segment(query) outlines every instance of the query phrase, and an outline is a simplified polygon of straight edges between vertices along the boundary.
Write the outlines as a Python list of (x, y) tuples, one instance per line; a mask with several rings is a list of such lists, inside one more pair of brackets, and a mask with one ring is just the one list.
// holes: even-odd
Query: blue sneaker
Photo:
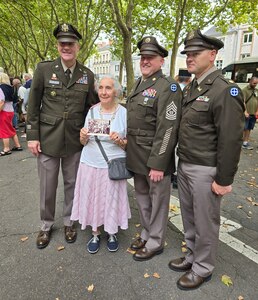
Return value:
[(115, 234), (110, 234), (109, 236), (108, 234), (107, 247), (110, 252), (116, 252), (118, 250), (119, 246), (119, 244), (117, 238)]
[(87, 251), (92, 254), (93, 254), (97, 253), (100, 247), (100, 235), (92, 235), (92, 236), (88, 243), (87, 244)]

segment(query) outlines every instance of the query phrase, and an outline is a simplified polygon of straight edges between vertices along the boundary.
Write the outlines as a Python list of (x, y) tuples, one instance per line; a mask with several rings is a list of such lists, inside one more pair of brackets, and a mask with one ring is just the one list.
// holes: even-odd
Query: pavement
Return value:
[[(64, 240), (62, 220), (63, 188), (62, 177), (60, 177), (57, 195), (56, 222), (49, 246), (41, 250), (37, 249), (35, 243), (39, 229), (39, 184), (37, 173), (36, 159), (27, 151), (25, 139), (20, 138), (24, 151), (0, 158), (0, 195), (1, 207), (0, 230), (0, 299), (7, 300), (61, 300), (84, 299), (135, 300), (174, 299), (187, 300), (191, 299), (226, 300), (258, 300), (258, 265), (255, 261), (258, 250), (258, 206), (254, 205), (258, 200), (258, 123), (251, 136), (254, 151), (243, 150), (232, 193), (223, 199), (221, 213), (223, 218), (236, 222), (240, 226), (226, 235), (231, 238), (228, 243), (224, 240), (220, 241), (216, 265), (212, 280), (193, 291), (182, 291), (177, 288), (176, 281), (183, 274), (169, 270), (167, 264), (171, 259), (183, 256), (182, 249), (183, 235), (180, 228), (180, 209), (177, 199), (177, 190), (172, 191), (170, 220), (168, 224), (165, 251), (161, 254), (146, 262), (137, 262), (132, 259), (132, 254), (126, 251), (130, 244), (140, 230), (138, 214), (132, 181), (128, 181), (128, 192), (132, 215), (128, 230), (119, 232), (118, 237), (120, 244), (119, 252), (109, 253), (106, 246), (106, 237), (102, 236), (100, 252), (93, 255), (86, 252), (86, 243), (90, 235), (90, 230), (81, 231), (78, 224), (78, 238), (74, 244), (67, 244)], [(231, 277), (232, 283), (228, 286), (221, 281), (222, 275)], [(238, 246), (232, 247), (231, 242), (232, 238), (238, 241), (240, 245), (245, 245), (242, 250)], [(253, 250), (251, 256), (244, 250), (249, 247)], [(88, 291), (88, 286), (93, 286), (93, 292)], [(223, 228), (230, 226), (224, 224)]]

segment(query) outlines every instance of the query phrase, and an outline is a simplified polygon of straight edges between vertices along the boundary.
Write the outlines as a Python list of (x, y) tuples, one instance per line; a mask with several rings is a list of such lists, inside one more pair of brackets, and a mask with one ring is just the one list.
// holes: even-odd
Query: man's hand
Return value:
[(223, 196), (231, 192), (232, 191), (232, 187), (231, 185), (227, 186), (223, 186), (219, 185), (214, 181), (211, 188), (213, 193), (214, 193), (219, 196)]
[(81, 127), (80, 134), (80, 142), (82, 145), (86, 145), (89, 139), (88, 130), (87, 128), (83, 127), (82, 129)]
[(40, 142), (37, 140), (33, 141), (28, 141), (28, 148), (30, 151), (34, 156), (38, 156), (41, 151)]
[(149, 173), (150, 180), (155, 181), (153, 182), (158, 182), (162, 180), (164, 177), (164, 172), (162, 171), (151, 169)]

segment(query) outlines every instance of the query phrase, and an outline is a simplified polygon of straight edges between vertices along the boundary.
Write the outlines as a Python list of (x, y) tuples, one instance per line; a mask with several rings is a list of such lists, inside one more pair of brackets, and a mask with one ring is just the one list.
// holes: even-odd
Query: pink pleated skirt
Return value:
[(125, 180), (114, 181), (109, 179), (108, 174), (108, 169), (103, 169), (91, 167), (83, 163), (80, 163), (77, 175), (71, 218), (71, 220), (76, 221), (78, 220), (81, 225), (81, 229), (85, 229), (89, 225), (91, 226), (93, 231), (97, 231), (97, 227), (104, 225), (104, 231), (110, 234), (114, 234), (118, 232), (118, 226), (122, 229), (128, 229), (128, 219), (131, 218), (131, 215), (127, 192), (127, 181)]

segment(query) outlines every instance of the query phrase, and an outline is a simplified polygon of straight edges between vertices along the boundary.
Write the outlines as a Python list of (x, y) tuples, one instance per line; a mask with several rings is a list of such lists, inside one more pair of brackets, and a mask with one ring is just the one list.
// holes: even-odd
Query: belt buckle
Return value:
[(68, 119), (68, 112), (64, 112), (63, 115), (63, 119)]

